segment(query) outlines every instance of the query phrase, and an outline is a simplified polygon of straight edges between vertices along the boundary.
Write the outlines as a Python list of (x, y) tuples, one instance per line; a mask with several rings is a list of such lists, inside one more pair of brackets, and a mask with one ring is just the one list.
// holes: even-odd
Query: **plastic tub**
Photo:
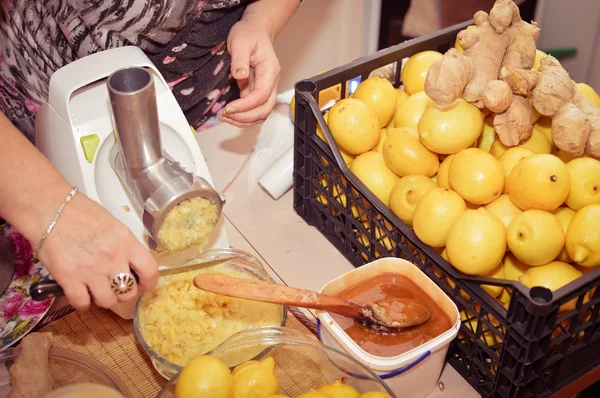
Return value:
[(360, 281), (384, 272), (392, 272), (405, 276), (414, 282), (436, 301), (440, 307), (449, 317), (453, 325), (450, 329), (430, 341), (403, 354), (393, 357), (381, 357), (370, 354), (365, 351), (347, 335), (328, 313), (318, 311), (318, 329), (319, 337), (323, 344), (345, 352), (366, 365), (381, 377), (397, 395), (407, 398), (419, 398), (424, 397), (431, 393), (437, 385), (445, 360), (450, 343), (457, 336), (460, 325), (460, 317), (457, 307), (443, 291), (430, 279), (414, 265), (408, 261), (396, 258), (384, 258), (355, 269), (329, 282), (321, 289), (322, 293), (334, 295), (356, 284)]

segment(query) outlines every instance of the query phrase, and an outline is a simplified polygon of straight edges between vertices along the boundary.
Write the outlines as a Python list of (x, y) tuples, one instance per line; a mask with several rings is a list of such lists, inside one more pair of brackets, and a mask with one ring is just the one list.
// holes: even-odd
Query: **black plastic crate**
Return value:
[[(342, 98), (349, 82), (358, 78), (365, 80), (373, 70), (395, 63), (394, 84), (400, 86), (400, 67), (402, 59), (424, 50), (445, 51), (453, 45), (458, 32), (471, 23), (468, 22), (389, 48), (296, 84), (294, 178), (294, 210), (309, 224), (315, 227), (356, 267), (385, 256), (404, 258), (416, 264), (452, 298), (459, 308), (463, 321), (458, 337), (451, 344), (447, 360), (483, 397), (548, 397), (600, 364), (600, 288), (600, 267), (555, 292), (539, 287), (529, 289), (520, 283), (465, 275), (456, 270), (434, 250), (421, 242), (405, 224), (356, 178), (346, 166), (325, 122), (316, 100), (322, 90), (341, 84)], [(502, 286), (512, 295), (508, 310), (481, 288), (482, 284)], [(559, 313), (559, 306), (575, 299), (575, 309)], [(316, 136), (317, 123), (321, 126), (331, 146)]]

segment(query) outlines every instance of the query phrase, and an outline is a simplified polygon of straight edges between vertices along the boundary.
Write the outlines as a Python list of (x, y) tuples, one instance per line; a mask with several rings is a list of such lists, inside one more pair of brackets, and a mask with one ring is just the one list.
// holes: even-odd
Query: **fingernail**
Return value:
[(238, 78), (242, 78), (247, 76), (247, 73), (245, 69), (241, 67), (239, 67), (235, 69), (235, 74)]
[(225, 113), (228, 114), (234, 113), (236, 112), (236, 108), (232, 107), (229, 107), (225, 108)]
[(224, 113), (224, 109), (222, 109), (217, 112), (216, 116), (219, 121), (222, 121), (223, 113)]

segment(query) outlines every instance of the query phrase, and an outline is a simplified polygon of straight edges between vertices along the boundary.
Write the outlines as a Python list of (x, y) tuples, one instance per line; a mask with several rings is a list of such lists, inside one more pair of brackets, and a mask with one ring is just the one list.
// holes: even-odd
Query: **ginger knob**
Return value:
[(501, 113), (507, 110), (513, 101), (513, 94), (511, 88), (506, 82), (499, 80), (493, 80), (488, 82), (485, 88), (483, 96), (483, 105), (493, 113)]

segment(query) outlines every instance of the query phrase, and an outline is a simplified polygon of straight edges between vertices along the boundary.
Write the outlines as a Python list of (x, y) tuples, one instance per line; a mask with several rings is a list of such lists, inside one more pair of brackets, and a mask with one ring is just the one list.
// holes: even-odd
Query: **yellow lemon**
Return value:
[(546, 154), (535, 154), (522, 159), (513, 169), (509, 177), (506, 190), (513, 203), (523, 210), (536, 209), (550, 211), (554, 210), (564, 203), (569, 193), (570, 187), (570, 176), (564, 163), (554, 155)]
[[(340, 147), (338, 145), (338, 148), (347, 166), (349, 166), (352, 162), (353, 161), (355, 156), (350, 154), (346, 152)], [(324, 133), (319, 124), (317, 124), (316, 134), (326, 143), (328, 143), (328, 141)], [(328, 122), (328, 118), (329, 112), (326, 112), (323, 116), (324, 119), (326, 123)], [(327, 166), (327, 160), (323, 159), (324, 162)]]
[(502, 154), (498, 159), (502, 166), (504, 171), (505, 179), (505, 186), (504, 191), (507, 192), (508, 179), (512, 171), (518, 162), (524, 158), (530, 156), (535, 153), (529, 149), (521, 147), (512, 147)]
[(442, 188), (437, 188), (425, 193), (418, 202), (413, 215), (413, 228), (417, 237), (426, 244), (435, 247), (441, 247), (445, 246), (449, 230), (452, 225), (467, 208), (465, 201), (455, 192), (451, 190)]
[(420, 92), (424, 91), (424, 85), (430, 66), (435, 62), (443, 57), (442, 53), (435, 51), (422, 51), (410, 57), (404, 66), (401, 73), (401, 80), (406, 92), (411, 95)]
[(441, 154), (451, 154), (467, 148), (474, 144), (480, 136), (482, 132), (484, 124), (483, 116), (477, 107), (461, 99), (449, 108), (443, 109), (436, 105), (428, 107), (422, 115), (418, 124), (418, 130), (420, 138), (424, 145), (431, 151)]
[(437, 173), (439, 166), (439, 159), (437, 155), (429, 150), (422, 144), (420, 140), (410, 133), (402, 131), (395, 131), (385, 139), (382, 152), (386, 165), (395, 173), (400, 176), (413, 175), (423, 175), (430, 177)]
[(571, 221), (567, 229), (566, 238), (566, 248), (569, 255), (573, 261), (580, 265), (588, 267), (600, 266), (600, 221), (600, 205), (596, 204), (585, 207), (577, 212)]
[[(458, 41), (458, 39), (455, 40), (454, 48), (461, 53), (463, 52), (463, 50)], [(473, 29), (477, 26), (473, 25), (469, 25), (466, 29), (467, 30)]]
[[(553, 261), (553, 262), (537, 267), (533, 267), (527, 270), (524, 275), (519, 277), (519, 281), (529, 288), (537, 286), (546, 288), (552, 291), (555, 291), (582, 276), (582, 273), (569, 264), (558, 261)], [(561, 312), (574, 309), (576, 304), (577, 298), (560, 307)]]
[[(503, 265), (502, 260), (498, 266), (489, 273), (484, 275), (485, 277), (497, 279), (505, 279), (505, 274)], [(503, 290), (503, 287), (500, 285), (481, 285), (482, 289), (495, 298), (499, 296)]]
[(424, 92), (418, 92), (418, 93), (411, 95), (406, 99), (402, 103), (396, 110), (394, 117), (394, 127), (409, 127), (418, 130), (418, 124), (421, 117), (427, 108), (435, 104)]
[(275, 394), (277, 395), (271, 395), (264, 398), (289, 398), (288, 396), (280, 394)]
[(507, 229), (508, 227), (516, 215), (523, 211), (512, 202), (507, 194), (503, 194), (497, 199), (490, 203), (485, 206), (485, 209), (490, 213), (498, 218)]
[(374, 111), (378, 118), (380, 126), (385, 126), (390, 122), (394, 115), (397, 107), (397, 95), (394, 87), (387, 78), (376, 76), (367, 79), (361, 82), (353, 94), (353, 98), (357, 99), (364, 102)]
[[(573, 155), (563, 151), (564, 150), (557, 150), (554, 154), (562, 161), (566, 164), (570, 162), (570, 161), (580, 157), (576, 157)], [(582, 156), (581, 157), (585, 158), (587, 157), (585, 154)]]
[(242, 368), (238, 371), (233, 373), (233, 391), (232, 398), (256, 398), (265, 396), (278, 394), (279, 388), (279, 381), (275, 371), (275, 361), (272, 357), (268, 357), (256, 363)]
[(452, 225), (448, 233), (446, 243), (446, 251), (451, 264), (461, 272), (471, 275), (487, 275), (496, 269), (503, 259), (506, 249), (506, 231), (499, 219), (484, 209), (477, 210), (465, 210)]
[(581, 94), (589, 101), (595, 105), (596, 107), (600, 108), (600, 97), (596, 91), (590, 86), (584, 83), (576, 83), (576, 87)]
[(439, 187), (431, 179), (421, 175), (409, 175), (401, 179), (394, 187), (390, 195), (389, 204), (391, 210), (408, 226), (412, 228), (413, 216), (417, 203), (424, 194)]
[(392, 398), (389, 394), (382, 392), (368, 392), (360, 395), (359, 398)]
[(561, 224), (557, 217), (553, 214), (542, 210), (528, 210), (516, 215), (506, 231), (507, 235), (507, 242), (511, 251), (519, 260), (528, 265), (535, 266), (546, 264), (553, 260), (559, 255), (565, 244), (565, 235)]
[(175, 388), (175, 394), (176, 398), (200, 398), (204, 397), (225, 398), (230, 398), (233, 390), (233, 377), (230, 370), (224, 362), (217, 358), (212, 356), (201, 356), (192, 360), (184, 367), (179, 376)]
[[(518, 146), (532, 150), (535, 154), (550, 154), (552, 150), (551, 144), (546, 138), (543, 132), (537, 129), (533, 129), (530, 138), (528, 139)], [(500, 140), (499, 138), (496, 138), (492, 144), (489, 152), (497, 158), (501, 156), (509, 147), (505, 146)]]
[(490, 203), (501, 195), (504, 189), (505, 181), (504, 172), (502, 166), (499, 161), (490, 154), (478, 148), (469, 148), (458, 152), (450, 164), (448, 174), (449, 183), (452, 189), (456, 191), (466, 201), (476, 205), (484, 205)]
[(600, 204), (600, 161), (592, 158), (576, 158), (566, 164), (566, 168), (568, 172), (570, 180), (570, 189), (565, 202), (572, 209), (577, 211), (586, 206), (593, 204)]
[(360, 393), (353, 387), (347, 384), (343, 383), (337, 378), (333, 383), (321, 387), (318, 391), (326, 394), (332, 398), (355, 398), (359, 397)]
[[(565, 235), (565, 241), (566, 239), (566, 235), (568, 227), (570, 223), (574, 217), (576, 213), (575, 211), (567, 207), (560, 207), (552, 212), (557, 218), (561, 224), (563, 228)], [(567, 252), (566, 247), (563, 247), (563, 249), (559, 255), (557, 256), (556, 260), (568, 263), (572, 261)]]
[(438, 170), (437, 177), (437, 183), (440, 188), (445, 188), (450, 189), (449, 178), (449, 169), (450, 165), (456, 154), (451, 154), (444, 159), (440, 165)]
[(372, 149), (373, 151), (382, 152), (383, 150), (383, 146), (384, 142), (387, 137), (387, 130), (388, 129), (384, 128), (382, 130), (381, 128), (380, 137), (378, 142)]
[(518, 259), (512, 254), (507, 254), (504, 258), (503, 262), (504, 270), (504, 278), (508, 280), (518, 281), (518, 278), (526, 272), (530, 267)]
[(312, 389), (300, 395), (296, 398), (331, 398), (329, 395)]
[(482, 133), (477, 142), (477, 147), (489, 153), (492, 144), (497, 136), (493, 125), (493, 121), (494, 115), (485, 118), (484, 121)]
[[(403, 90), (399, 88), (397, 88), (396, 90), (395, 88), (397, 102), (396, 103), (396, 107), (399, 107), (409, 96), (410, 95)], [(392, 123), (393, 121), (393, 116), (390, 122)]]
[(547, 55), (547, 54), (540, 50), (536, 49), (536, 53), (533, 66), (532, 69), (538, 70), (540, 66), (541, 59)]
[(383, 155), (379, 152), (369, 151), (356, 157), (349, 169), (387, 206), (389, 206), (389, 196), (393, 188), (400, 179), (393, 171), (389, 169), (385, 162)]
[(363, 102), (353, 98), (345, 98), (334, 105), (329, 112), (328, 125), (334, 139), (340, 148), (349, 154), (354, 155), (360, 154), (370, 150), (378, 142), (381, 128), (376, 114), (372, 111), (370, 107)]
[(555, 147), (552, 133), (551, 129), (552, 119), (549, 117), (543, 116), (538, 121), (534, 123), (533, 128), (534, 129), (542, 133), (547, 140), (550, 144), (553, 149)]

